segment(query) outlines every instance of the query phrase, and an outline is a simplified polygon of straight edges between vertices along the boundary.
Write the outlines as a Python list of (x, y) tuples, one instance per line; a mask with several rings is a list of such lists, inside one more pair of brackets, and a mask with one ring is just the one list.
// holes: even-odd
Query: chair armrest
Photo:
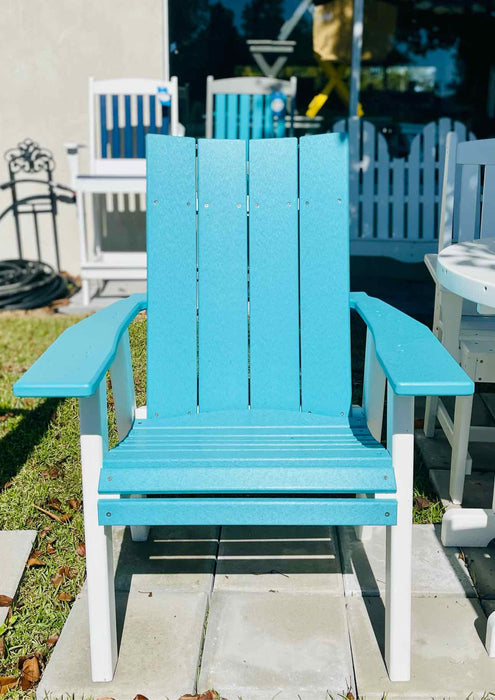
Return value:
[(374, 340), (377, 359), (394, 393), (400, 396), (440, 396), (451, 395), (458, 396), (471, 395), (474, 391), (474, 383), (426, 326), (380, 300), (358, 292), (350, 295), (350, 307), (356, 310), (366, 324)]
[(14, 395), (21, 397), (88, 397), (94, 394), (105, 374), (114, 360), (120, 339), (133, 319), (146, 305), (146, 294), (134, 294), (127, 298), (116, 302), (64, 331), (21, 378), (14, 385)]

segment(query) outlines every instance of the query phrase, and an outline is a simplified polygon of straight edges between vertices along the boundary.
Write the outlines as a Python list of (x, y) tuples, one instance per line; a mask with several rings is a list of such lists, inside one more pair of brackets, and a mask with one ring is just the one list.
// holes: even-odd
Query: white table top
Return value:
[(495, 237), (490, 239), (478, 240), (455, 244), (447, 247), (439, 253), (436, 262), (437, 281), (446, 289), (464, 298), (488, 307), (495, 307)]

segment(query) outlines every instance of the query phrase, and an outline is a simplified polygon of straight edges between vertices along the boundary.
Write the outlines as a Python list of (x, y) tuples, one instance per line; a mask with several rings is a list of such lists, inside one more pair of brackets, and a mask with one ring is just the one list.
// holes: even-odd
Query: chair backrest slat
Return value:
[(480, 189), (480, 169), (479, 165), (471, 164), (462, 165), (460, 198), (459, 199), (459, 209), (457, 238), (458, 242), (462, 242), (472, 240), (478, 237), (479, 228), (478, 225), (478, 220)]
[(261, 139), (263, 135), (263, 105), (264, 99), (263, 95), (254, 95), (252, 99), (253, 99), (252, 131), (252, 139)]
[(215, 96), (215, 138), (221, 139), (226, 137), (226, 115), (227, 111), (226, 108), (227, 96), (223, 94)]
[(199, 378), (199, 405), (203, 411), (248, 408), (247, 272), (247, 216), (246, 149), (243, 141), (223, 141), (201, 139), (198, 143), (198, 238)]
[(481, 221), (480, 238), (495, 237), (495, 165), (487, 165), (485, 168), (483, 187), (483, 203), (481, 217)]
[(227, 139), (236, 139), (238, 135), (237, 133), (238, 117), (238, 96), (234, 94), (228, 94), (227, 97)]
[(148, 136), (148, 414), (150, 418), (200, 411), (271, 408), (348, 416), (351, 402), (347, 146), (346, 135), (336, 133), (292, 139), (251, 140), (248, 145), (244, 140), (203, 139), (195, 146), (193, 139)]
[(250, 109), (251, 95), (239, 95), (239, 138), (248, 140), (250, 136)]
[(196, 185), (195, 140), (190, 138), (153, 137), (149, 137), (147, 159), (147, 227), (148, 265), (148, 318), (147, 341), (148, 393), (147, 397), (149, 416), (167, 416), (197, 411), (197, 353), (196, 328), (197, 324), (196, 305), (197, 292), (196, 271), (197, 264), (196, 241)]
[(351, 403), (350, 329), (349, 310), (349, 213), (347, 176), (348, 160), (347, 140), (343, 134), (336, 133), (313, 137), (303, 137), (300, 141), (300, 286), (302, 410), (320, 413), (348, 415)]
[(249, 197), (250, 205), (249, 228), (249, 272), (250, 318), (250, 403), (252, 408), (268, 408), (277, 406), (281, 409), (299, 410), (300, 403), (298, 257), (298, 152), (296, 139), (251, 141), (249, 153)]

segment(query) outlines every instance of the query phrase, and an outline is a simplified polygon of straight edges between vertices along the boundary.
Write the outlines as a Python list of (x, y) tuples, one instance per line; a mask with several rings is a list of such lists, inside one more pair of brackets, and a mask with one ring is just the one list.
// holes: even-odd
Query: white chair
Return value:
[(297, 87), (297, 78), (293, 76), (288, 81), (267, 77), (238, 77), (215, 80), (212, 75), (207, 77), (206, 116), (206, 138), (254, 139), (280, 137), (292, 135)]
[[(146, 183), (145, 138), (148, 133), (183, 135), (183, 128), (178, 121), (178, 84), (176, 76), (168, 82), (149, 79), (125, 79), (95, 80), (89, 77), (89, 174), (81, 174), (79, 160), (80, 144), (70, 143), (66, 145), (73, 188), (76, 192), (78, 224), (80, 241), (80, 257), (83, 305), (90, 303), (90, 282), (95, 279), (99, 284), (110, 279), (126, 280), (135, 279), (146, 280), (146, 252), (111, 252), (102, 250), (105, 214), (115, 208), (120, 212), (144, 211), (144, 195)], [(85, 194), (90, 195), (93, 218), (93, 236), (90, 241), (85, 205)]]
[[(466, 142), (463, 147), (472, 151), (471, 163), (459, 165), (457, 154), (458, 138), (454, 132), (450, 132), (447, 138), (440, 218), (438, 251), (459, 242), (495, 236), (495, 139)], [(476, 382), (495, 383), (495, 319), (490, 308), (479, 307), (439, 286), (436, 274), (436, 254), (425, 255), (425, 263), (436, 284), (436, 290), (433, 329), (435, 334), (472, 379)], [(434, 438), (437, 419), (452, 448), (449, 492), (454, 504), (462, 503), (465, 475), (471, 473), (472, 461), (468, 451), (469, 441), (495, 441), (495, 427), (471, 426), (472, 396), (456, 397), (454, 416), (452, 420), (443, 401), (437, 397), (427, 397), (424, 426), (425, 436)]]

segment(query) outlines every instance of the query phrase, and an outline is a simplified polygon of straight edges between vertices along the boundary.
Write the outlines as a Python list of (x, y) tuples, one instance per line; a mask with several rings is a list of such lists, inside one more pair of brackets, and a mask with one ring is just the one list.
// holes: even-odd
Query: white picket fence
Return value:
[(422, 261), (425, 253), (432, 252), (437, 248), (438, 212), (443, 170), (446, 136), (450, 130), (454, 130), (461, 141), (475, 138), (471, 132), (467, 137), (467, 129), (463, 123), (445, 118), (429, 123), (413, 138), (408, 158), (390, 158), (386, 137), (377, 131), (372, 123), (356, 117), (334, 123), (333, 132), (348, 132), (350, 155), (350, 204), (351, 254), (360, 255), (388, 256), (402, 261), (415, 262)]

